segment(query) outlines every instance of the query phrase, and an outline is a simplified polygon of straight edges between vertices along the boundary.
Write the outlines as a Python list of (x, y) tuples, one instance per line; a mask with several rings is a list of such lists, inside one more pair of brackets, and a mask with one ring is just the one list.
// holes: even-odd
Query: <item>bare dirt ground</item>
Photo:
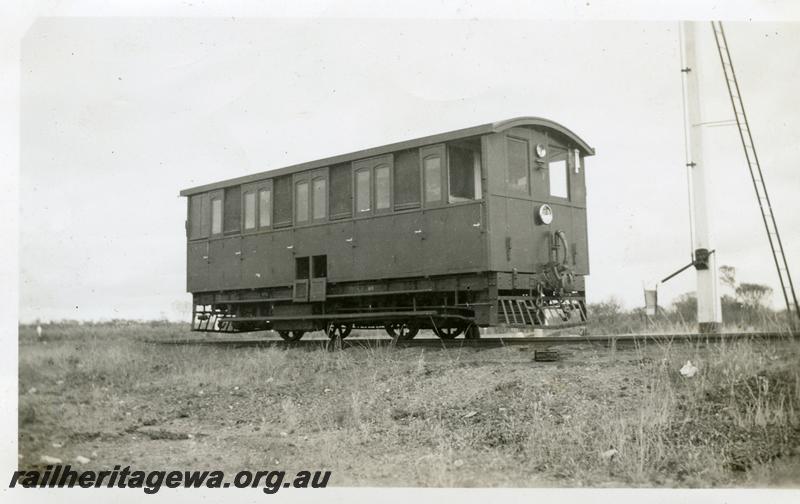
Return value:
[[(559, 348), (560, 362), (535, 362), (530, 348), (424, 350), (420, 348), (347, 349), (337, 352), (301, 349), (164, 346), (143, 342), (145, 337), (186, 336), (188, 328), (173, 324), (46, 325), (40, 338), (30, 326), (20, 326), (19, 361), (19, 469), (34, 467), (44, 454), (87, 469), (107, 470), (118, 464), (135, 470), (178, 469), (217, 470), (332, 470), (332, 486), (636, 486), (640, 487), (799, 486), (800, 472), (800, 343), (794, 341), (656, 345), (620, 350), (585, 344)], [(683, 377), (678, 371), (688, 359), (699, 369), (694, 378)], [(77, 455), (91, 459), (85, 466), (73, 461)]]

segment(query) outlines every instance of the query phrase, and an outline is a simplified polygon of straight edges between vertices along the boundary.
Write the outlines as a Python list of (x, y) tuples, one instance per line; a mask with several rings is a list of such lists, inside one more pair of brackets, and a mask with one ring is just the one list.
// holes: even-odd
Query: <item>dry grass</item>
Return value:
[[(556, 363), (534, 363), (531, 350), (517, 347), (481, 351), (368, 348), (329, 353), (321, 350), (239, 349), (144, 344), (143, 337), (185, 335), (185, 326), (160, 324), (46, 326), (41, 340), (29, 326), (20, 327), (20, 465), (34, 464), (43, 453), (69, 460), (79, 454), (92, 458), (91, 467), (130, 464), (141, 470), (169, 467), (239, 469), (331, 469), (334, 485), (493, 486), (757, 486), (798, 485), (800, 472), (800, 345), (794, 341), (717, 343), (709, 345), (654, 344), (626, 350), (586, 345), (559, 347), (563, 359)], [(689, 359), (701, 370), (693, 379), (683, 378), (677, 370)], [(611, 458), (600, 456), (611, 448), (618, 452)]]

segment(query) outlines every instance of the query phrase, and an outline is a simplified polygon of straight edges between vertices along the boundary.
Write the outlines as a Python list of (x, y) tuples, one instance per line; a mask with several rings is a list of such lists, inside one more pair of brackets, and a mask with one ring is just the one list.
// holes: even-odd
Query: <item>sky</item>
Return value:
[[(142, 318), (188, 319), (191, 298), (185, 291), (185, 201), (177, 193), (184, 188), (393, 142), (523, 115), (547, 117), (572, 129), (598, 152), (586, 162), (590, 264), (587, 292), (589, 303), (615, 297), (628, 307), (643, 306), (642, 284), (661, 278), (691, 261), (677, 21), (648, 21), (417, 19), (126, 17), (42, 17), (29, 26), (20, 47), (19, 320)], [(724, 26), (789, 264), (800, 284), (800, 86), (800, 23), (730, 22)], [(735, 126), (706, 128), (711, 224), (718, 265), (734, 265), (739, 281), (772, 285), (774, 307), (782, 306), (772, 259)], [(709, 24), (703, 22), (699, 65), (704, 121), (724, 120), (733, 117)], [(694, 289), (694, 274), (689, 271), (659, 287), (661, 304)]]

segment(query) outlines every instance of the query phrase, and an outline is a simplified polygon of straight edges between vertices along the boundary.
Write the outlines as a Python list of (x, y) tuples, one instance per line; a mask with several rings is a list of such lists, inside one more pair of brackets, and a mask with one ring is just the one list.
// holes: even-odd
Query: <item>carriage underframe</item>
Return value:
[[(485, 284), (449, 278), (429, 281), (425, 288), (377, 291), (374, 284), (365, 289), (363, 283), (351, 292), (331, 297), (321, 302), (293, 303), (289, 289), (209, 293), (196, 293), (194, 297), (192, 330), (201, 332), (234, 333), (275, 330), (286, 340), (296, 340), (311, 331), (324, 331), (330, 338), (345, 338), (355, 329), (384, 329), (392, 338), (411, 339), (422, 330), (430, 330), (441, 339), (453, 339), (463, 334), (466, 339), (480, 338), (480, 327), (493, 327), (524, 331), (539, 328), (560, 329), (585, 325), (586, 319), (584, 291), (544, 292), (532, 288), (520, 289), (518, 280), (506, 286), (500, 277), (490, 275)], [(456, 289), (441, 290), (443, 280)], [(467, 290), (458, 290), (465, 285)]]

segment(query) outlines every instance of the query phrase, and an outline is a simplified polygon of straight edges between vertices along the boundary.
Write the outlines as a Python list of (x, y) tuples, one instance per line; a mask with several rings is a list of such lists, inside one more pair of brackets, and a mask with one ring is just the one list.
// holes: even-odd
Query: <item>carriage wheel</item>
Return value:
[(384, 327), (387, 333), (392, 339), (403, 340), (411, 340), (419, 333), (419, 327), (416, 323), (410, 322), (394, 321), (396, 322), (387, 322)]
[(279, 336), (286, 341), (299, 341), (304, 335), (306, 331), (298, 330), (294, 330), (290, 331), (278, 331)]
[(480, 339), (481, 337), (480, 330), (478, 326), (474, 324), (471, 324), (466, 328), (464, 338), (467, 339)]
[(326, 333), (330, 339), (343, 339), (347, 337), (352, 331), (352, 324), (348, 323), (335, 323), (331, 323), (327, 326)]
[(462, 333), (466, 329), (465, 324), (457, 322), (451, 322), (446, 325), (433, 326), (433, 331), (436, 335), (442, 339), (450, 340), (454, 339)]

